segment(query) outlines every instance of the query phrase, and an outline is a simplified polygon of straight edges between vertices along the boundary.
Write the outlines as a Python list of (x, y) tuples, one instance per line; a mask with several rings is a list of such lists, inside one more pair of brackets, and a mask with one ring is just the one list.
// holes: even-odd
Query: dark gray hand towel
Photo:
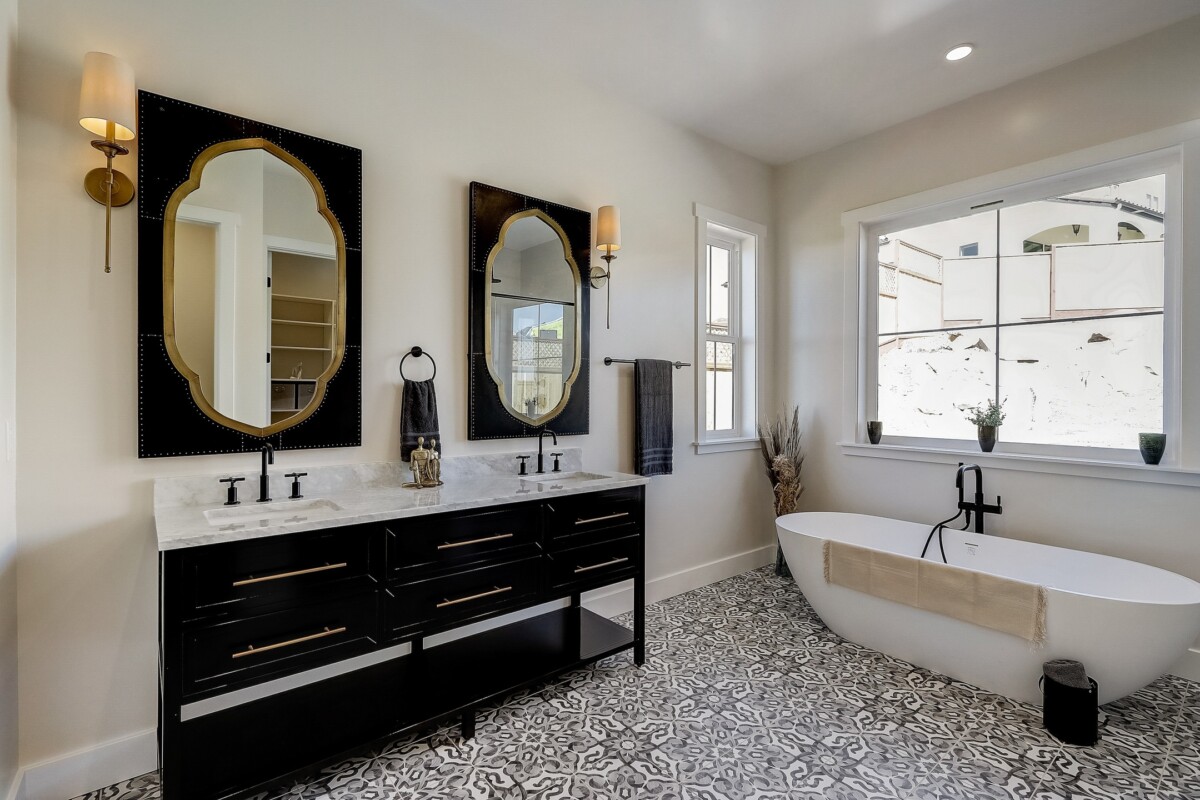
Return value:
[(1066, 659), (1056, 659), (1045, 662), (1043, 666), (1044, 676), (1051, 679), (1064, 686), (1089, 690), (1090, 686), (1084, 665), (1077, 661)]
[(638, 359), (635, 364), (635, 461), (637, 473), (644, 476), (667, 475), (672, 473), (673, 442), (672, 402), (672, 363), (664, 360)]
[(441, 454), (442, 445), (440, 433), (435, 389), (433, 379), (421, 381), (405, 381), (402, 394), (401, 423), (401, 457), (404, 462), (409, 460), (411, 452), (418, 447), (417, 437), (424, 437), (426, 447), (430, 448), (432, 439), (438, 439), (437, 451)]

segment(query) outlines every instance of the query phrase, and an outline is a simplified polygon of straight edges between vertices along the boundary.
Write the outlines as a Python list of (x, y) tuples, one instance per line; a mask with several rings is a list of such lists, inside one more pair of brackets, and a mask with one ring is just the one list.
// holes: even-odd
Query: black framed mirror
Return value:
[(139, 458), (252, 451), (269, 441), (277, 450), (361, 445), (361, 150), (150, 93), (139, 92), (139, 174), (138, 201), (139, 273)]
[(591, 213), (473, 181), (470, 187), (469, 295), (469, 435), (470, 440), (532, 436), (546, 426), (563, 435), (588, 433), (589, 292)]

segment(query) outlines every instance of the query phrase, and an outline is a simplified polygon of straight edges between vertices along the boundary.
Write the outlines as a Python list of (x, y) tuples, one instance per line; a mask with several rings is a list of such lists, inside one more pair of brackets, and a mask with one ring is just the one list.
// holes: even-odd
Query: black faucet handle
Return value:
[(560, 472), (561, 470), (559, 459), (564, 455), (560, 452), (555, 452), (550, 454), (554, 458), (554, 462), (552, 470), (554, 472)]
[(520, 455), (515, 458), (520, 461), (520, 466), (519, 475), (527, 475), (527, 466), (526, 462), (531, 457), (528, 455)]
[(236, 477), (231, 475), (231, 477), (220, 479), (219, 482), (224, 483), (228, 483), (229, 487), (227, 491), (227, 500), (224, 505), (236, 505), (240, 503), (238, 498), (237, 483), (245, 480), (245, 476)]
[(300, 478), (308, 475), (308, 472), (295, 472), (285, 474), (285, 477), (293, 479), (292, 484), (292, 490), (289, 499), (299, 499), (304, 496), (300, 493)]

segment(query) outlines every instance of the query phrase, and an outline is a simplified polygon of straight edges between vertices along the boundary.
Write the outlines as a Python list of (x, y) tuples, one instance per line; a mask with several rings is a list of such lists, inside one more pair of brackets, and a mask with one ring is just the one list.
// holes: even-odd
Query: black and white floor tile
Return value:
[[(840, 639), (822, 625), (791, 580), (779, 579), (767, 567), (676, 597), (648, 608), (648, 662), (639, 669), (625, 653), (481, 713), (475, 738), (464, 742), (452, 726), (399, 740), (327, 768), (303, 785), (284, 787), (270, 797), (280, 800), (342, 800), (429, 799), (544, 800), (606, 798), (649, 800), (805, 800), (809, 798), (955, 800), (1026, 798), (1039, 800), (1200, 799), (1200, 685), (1170, 676), (1108, 707), (1102, 741), (1094, 749), (1061, 745), (1042, 729), (1039, 710), (981, 690)], [(83, 800), (157, 800), (160, 791), (153, 773), (85, 795)]]

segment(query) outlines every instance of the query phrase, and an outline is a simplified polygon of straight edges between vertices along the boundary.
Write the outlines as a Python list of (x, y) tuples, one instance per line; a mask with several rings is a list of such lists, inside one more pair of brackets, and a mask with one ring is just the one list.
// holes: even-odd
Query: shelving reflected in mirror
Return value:
[(198, 186), (189, 181), (173, 196), (167, 219), (167, 271), (174, 289), (166, 332), (173, 335), (178, 357), (194, 376), (193, 387), (218, 414), (250, 428), (268, 429), (302, 413), (317, 401), (319, 382), (329, 374), (340, 352), (339, 297), (344, 281), (338, 258), (338, 232), (329, 218), (321, 213), (321, 198), (315, 178), (293, 157), (261, 140), (246, 139), (222, 143), (201, 153), (192, 172)]

